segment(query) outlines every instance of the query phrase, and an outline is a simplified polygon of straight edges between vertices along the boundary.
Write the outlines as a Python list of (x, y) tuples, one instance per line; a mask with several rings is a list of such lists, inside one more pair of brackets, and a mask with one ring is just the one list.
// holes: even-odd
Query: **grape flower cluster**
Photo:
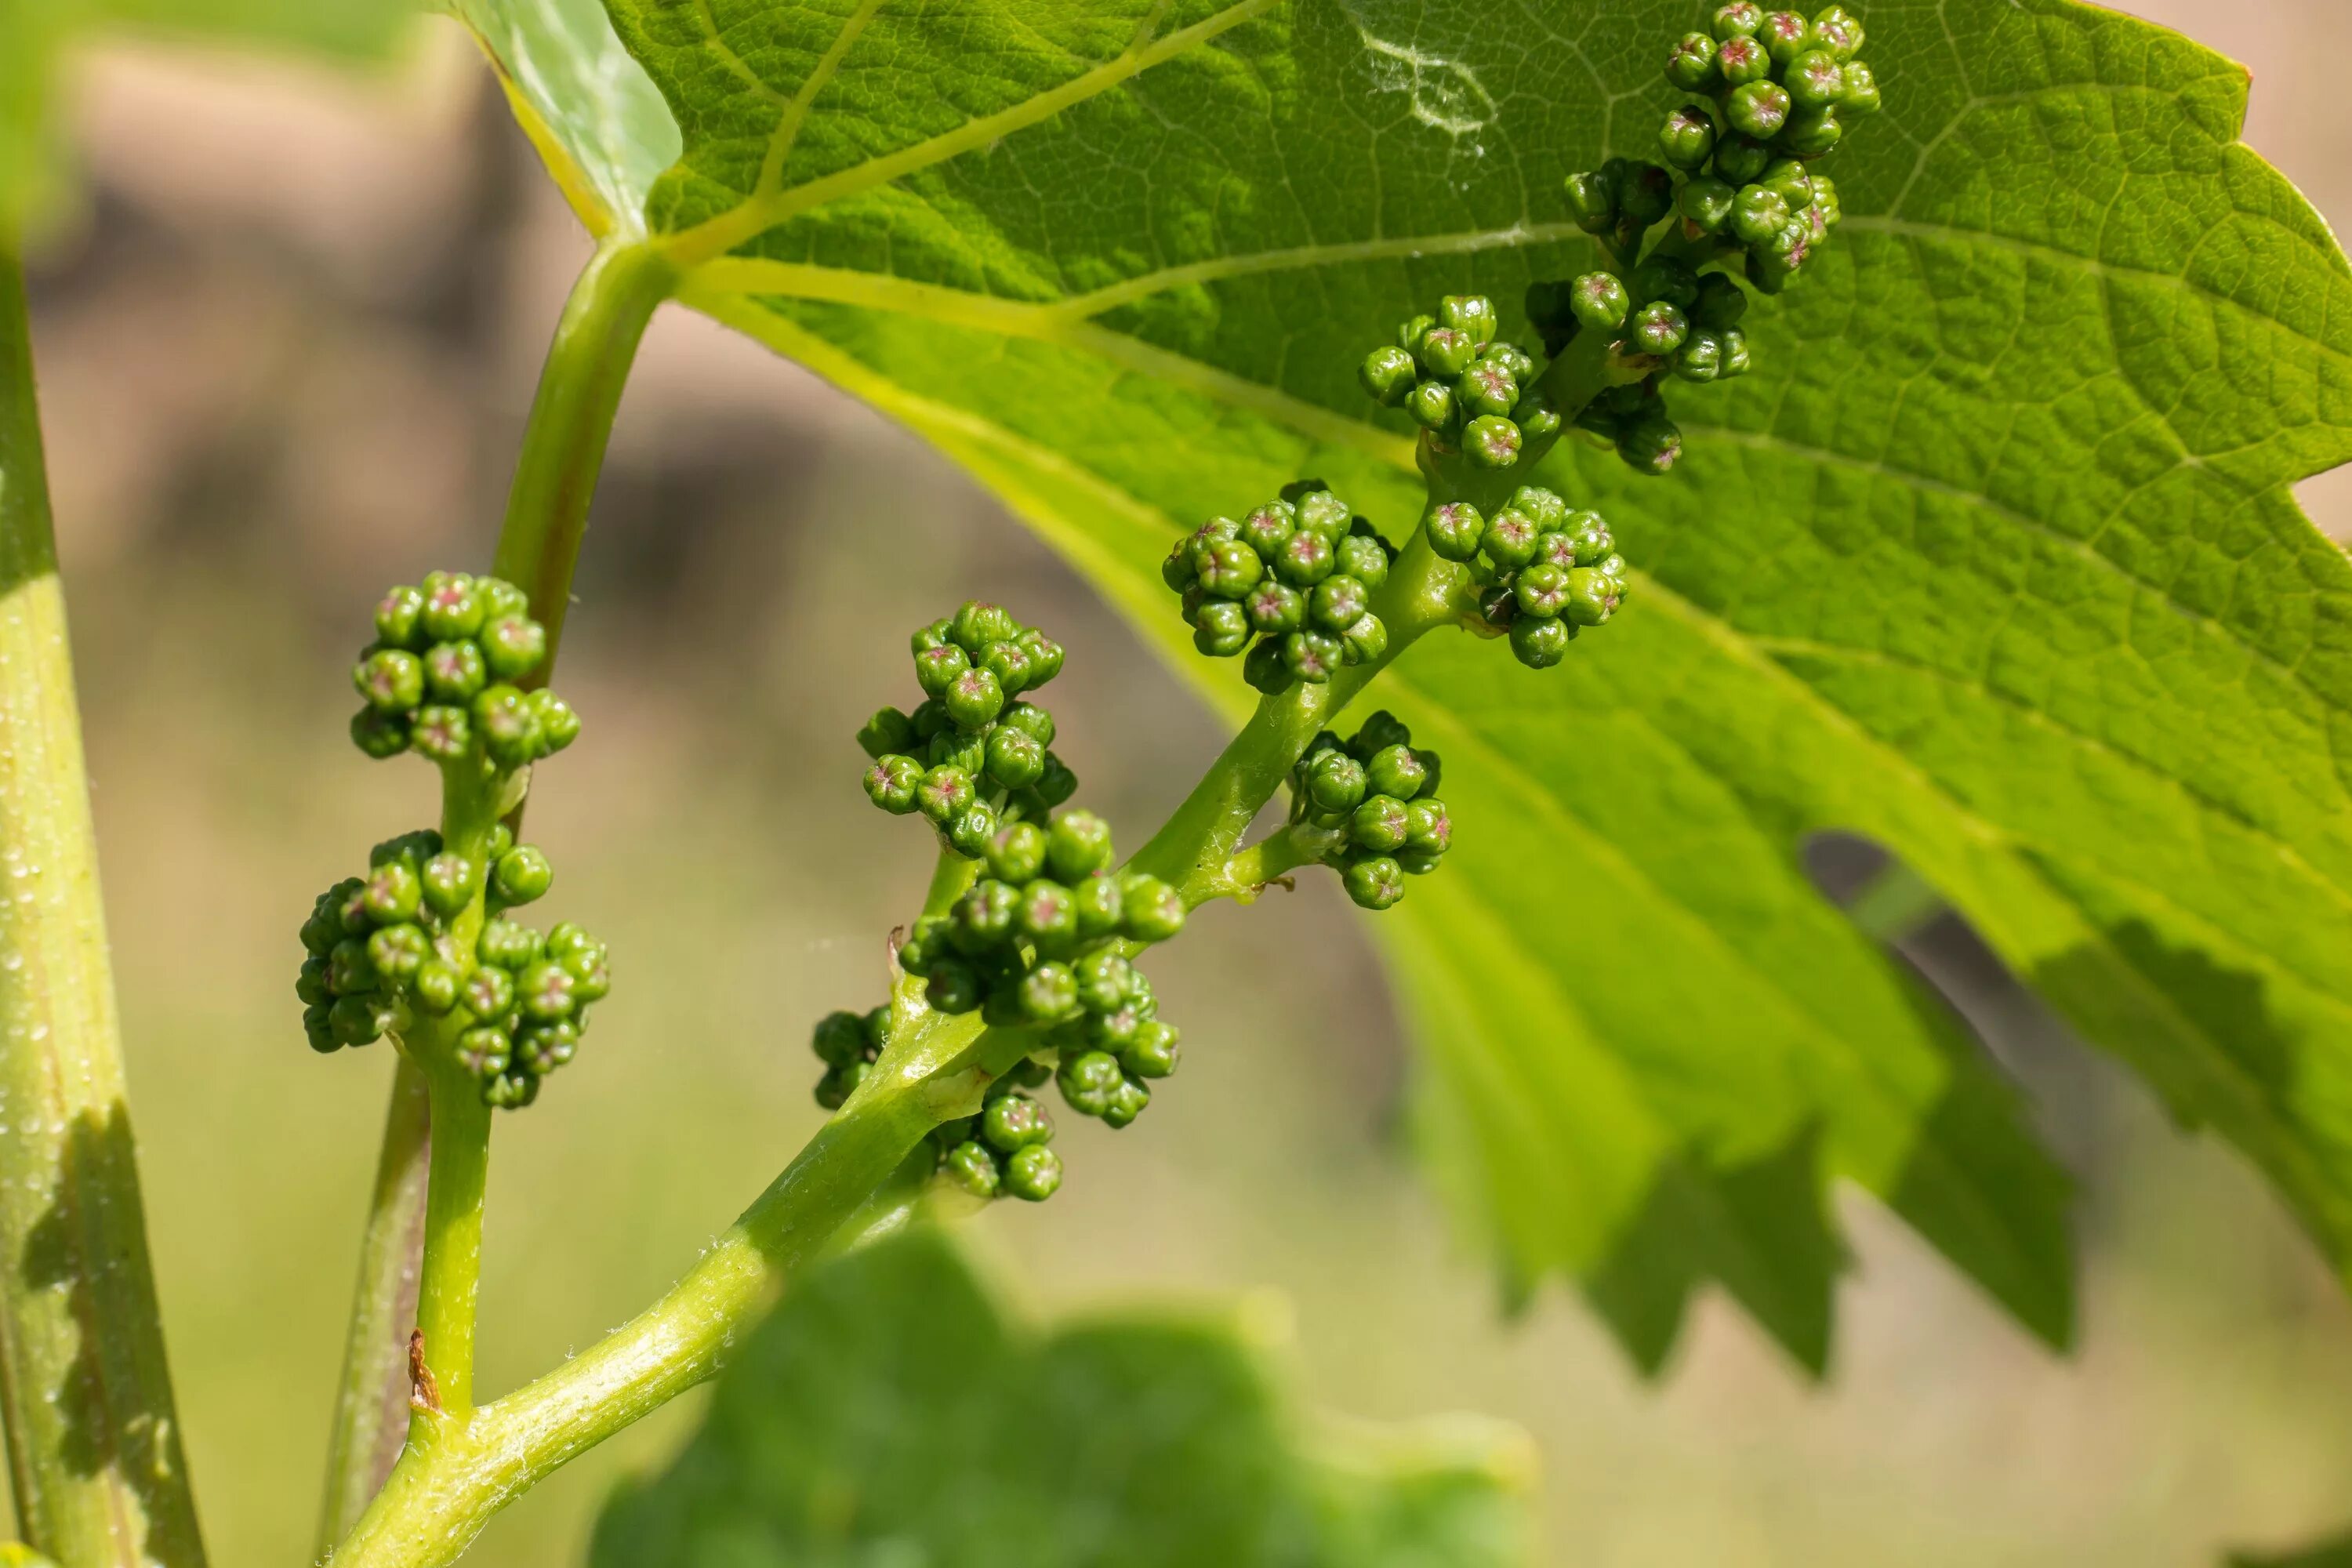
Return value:
[(1433, 503), (1423, 521), (1433, 550), (1446, 559), (1467, 563), (1479, 595), (1479, 615), (1494, 634), (1507, 634), (1515, 656), (1528, 668), (1545, 668), (1559, 663), (1581, 626), (1601, 625), (1612, 618), (1627, 590), (1628, 568), (1600, 513), (1588, 510), (1571, 511), (1563, 498), (1548, 489), (1524, 485), (1489, 518), (1465, 500)]
[[(371, 1043), (386, 1033), (405, 1034), (421, 1021), (446, 1030), (456, 1060), (480, 1080), (485, 1102), (511, 1110), (532, 1102), (545, 1076), (572, 1059), (587, 1025), (589, 1005), (609, 994), (611, 982), (606, 948), (579, 926), (564, 921), (545, 933), (504, 918), (504, 911), (539, 900), (552, 883), (551, 867), (540, 849), (517, 844), (502, 826), (490, 837), (487, 875), (474, 860), (445, 847), (440, 833), (425, 828), (376, 845), (366, 877), (346, 878), (320, 895), (299, 933), (305, 954), (296, 985), (310, 1045), (321, 1053)], [(460, 939), (461, 920), (479, 897), (487, 914), (470, 942)]]
[(876, 805), (896, 815), (922, 814), (958, 853), (971, 860), (982, 858), (1004, 821), (1042, 819), (1074, 794), (1077, 780), (1050, 748), (1056, 733), (1052, 714), (1021, 696), (1049, 682), (1063, 668), (1063, 647), (1034, 628), (1023, 626), (1001, 606), (972, 600), (913, 635), (912, 648), (918, 683), (927, 695), (910, 714), (888, 706), (877, 711), (857, 736), (872, 763), (865, 776), (866, 792)]
[(1386, 910), (1403, 897), (1405, 876), (1433, 872), (1451, 845), (1453, 826), (1446, 806), (1436, 795), (1442, 767), (1436, 752), (1413, 749), (1409, 728), (1385, 710), (1375, 712), (1346, 741), (1328, 730), (1316, 736), (1291, 773), (1291, 823), (1328, 832), (1330, 843), (1319, 858), (1339, 872), (1350, 900), (1368, 910)]
[[(917, 679), (929, 696), (911, 715), (884, 708), (858, 736), (873, 761), (865, 783), (875, 803), (901, 815), (921, 812), (953, 853), (977, 862), (972, 881), (943, 911), (920, 917), (895, 952), (899, 969), (920, 981), (929, 1008), (950, 1016), (978, 1012), (987, 1026), (1037, 1030), (1040, 1049), (991, 1086), (981, 1115), (950, 1123), (934, 1136), (941, 1173), (972, 1194), (1044, 1199), (1062, 1180), (1050, 1116), (1028, 1090), (1055, 1077), (1069, 1108), (1118, 1128), (1130, 1124), (1150, 1100), (1148, 1081), (1173, 1072), (1179, 1032), (1160, 1019), (1150, 984), (1133, 961), (1142, 949), (1180, 932), (1188, 910), (1178, 889), (1154, 876), (1119, 871), (1109, 825), (1083, 808), (1056, 812), (1076, 780), (1051, 752), (1052, 717), (1017, 696), (1059, 671), (1062, 649), (997, 606), (973, 602), (915, 636)], [(812, 1048), (824, 1065), (815, 1097), (827, 1110), (841, 1107), (866, 1079), (887, 1044), (890, 1008), (830, 1013), (813, 1031)]]
[(1525, 350), (1497, 339), (1497, 313), (1491, 300), (1482, 296), (1446, 296), (1434, 314), (1419, 314), (1399, 324), (1394, 343), (1372, 351), (1359, 367), (1359, 381), (1368, 395), (1383, 406), (1404, 408), (1442, 452), (1461, 451), (1474, 465), (1489, 469), (1507, 469), (1519, 460), (1525, 447), (1559, 434), (1561, 414), (1538, 382), (1538, 364)]
[(352, 679), (366, 705), (351, 721), (351, 736), (362, 752), (382, 760), (412, 750), (447, 768), (473, 761), (496, 773), (511, 773), (569, 746), (581, 731), (577, 713), (550, 689), (525, 690), (522, 685), (546, 663), (548, 641), (544, 627), (528, 614), (528, 596), (516, 585), (493, 576), (434, 572), (418, 585), (398, 585), (388, 592), (375, 610), (376, 640), (362, 651)]
[(1261, 692), (1276, 693), (1297, 682), (1324, 684), (1341, 668), (1381, 658), (1389, 647), (1389, 629), (1370, 607), (1371, 595), (1386, 582), (1397, 551), (1332, 491), (1318, 487), (1303, 487), (1254, 509), (1242, 521), (1215, 517), (1179, 541), (1162, 564), (1163, 582), (1178, 595), (1197, 650), (1218, 658), (1244, 654), (1244, 679)]
[[(1578, 225), (1608, 244), (1627, 264), (1530, 289), (1528, 311), (1554, 355), (1581, 331), (1606, 331), (1626, 354), (1654, 359), (1657, 368), (1637, 383), (1609, 388), (1579, 415), (1579, 426), (1612, 443), (1637, 470), (1663, 474), (1678, 458), (1682, 443), (1658, 385), (1664, 374), (1704, 384), (1743, 374), (1751, 364), (1742, 321), (1748, 300), (1729, 272), (1701, 273), (1710, 261), (1730, 262), (1759, 292), (1779, 294), (1821, 248), (1842, 216), (1835, 183), (1815, 166), (1843, 138), (1847, 121), (1876, 112), (1882, 101), (1874, 75), (1859, 55), (1864, 31), (1852, 16), (1835, 5), (1813, 16), (1734, 0), (1715, 11), (1710, 32), (1691, 32), (1672, 47), (1664, 69), (1672, 85), (1704, 98), (1669, 111), (1657, 137), (1662, 163), (1616, 158), (1566, 180), (1567, 203)], [(1679, 221), (1648, 259), (1632, 261), (1643, 235), (1670, 213)]]

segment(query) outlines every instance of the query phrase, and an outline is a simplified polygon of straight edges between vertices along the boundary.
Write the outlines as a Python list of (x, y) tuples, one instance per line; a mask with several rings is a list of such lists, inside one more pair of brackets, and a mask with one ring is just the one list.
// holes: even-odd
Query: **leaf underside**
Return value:
[(789, 1298), (728, 1365), (703, 1427), (667, 1473), (611, 1500), (594, 1533), (591, 1568), (758, 1568), (768, 1563), (957, 1563), (971, 1568), (1061, 1568), (1111, 1562), (1145, 1568), (1503, 1568), (1527, 1560), (1525, 1504), (1508, 1479), (1525, 1441), (1496, 1430), (1332, 1435), (1301, 1447), (1291, 1420), (1232, 1325), (1171, 1317), (1097, 1318), (1042, 1335), (1006, 1321), (951, 1247), (930, 1231), (885, 1241), (821, 1270)]
[[(1459, 847), (1376, 928), (1395, 964), (1422, 1049), (1421, 1139), (1441, 1184), (1526, 1289), (1557, 1273), (1580, 1279), (1644, 1365), (1664, 1358), (1694, 1288), (1717, 1280), (1806, 1365), (1825, 1360), (1843, 1250), (1825, 1197), (1837, 1176), (1874, 1193), (2040, 1336), (2063, 1343), (2073, 1326), (2066, 1188), (2015, 1095), (1938, 1004), (1808, 882), (1800, 846), (1829, 828), (1875, 837), (1936, 886), (2082, 1031), (2258, 1163), (2342, 1271), (2352, 1259), (2352, 826), (2336, 740), (2352, 735), (2352, 573), (2286, 489), (2351, 454), (2352, 275), (2321, 220), (2281, 175), (2240, 144), (2244, 71), (2173, 34), (2067, 0), (1876, 0), (1861, 10), (1888, 104), (1833, 159), (1848, 221), (1799, 289), (1751, 313), (1754, 374), (1675, 395), (1689, 453), (1660, 481), (1566, 443), (1544, 478), (1608, 516), (1640, 578), (1628, 611), (1545, 675), (1467, 637), (1434, 637), (1401, 666), (1387, 699), (1443, 754)], [(567, 190), (598, 233), (654, 236), (691, 264), (684, 300), (807, 364), (937, 442), (1061, 549), (1221, 703), (1245, 696), (1232, 665), (1201, 668), (1155, 568), (1177, 531), (1318, 474), (1395, 537), (1419, 510), (1408, 425), (1361, 398), (1351, 368), (1397, 318), (1444, 291), (1490, 293), (1519, 337), (1525, 287), (1596, 264), (1556, 195), (1565, 172), (1645, 149), (1670, 93), (1657, 62), (1707, 7), (1685, 0), (1498, 6), (1483, 0), (611, 0), (612, 34), (577, 0), (557, 49), (483, 26), (505, 0), (467, 0)], [(669, 111), (652, 139), (616, 157), (612, 128), (646, 121), (653, 93)]]

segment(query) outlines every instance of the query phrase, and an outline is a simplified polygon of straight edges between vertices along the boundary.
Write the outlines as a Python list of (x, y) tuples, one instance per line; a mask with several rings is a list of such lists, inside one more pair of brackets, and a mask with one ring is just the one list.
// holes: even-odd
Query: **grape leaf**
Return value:
[[(1525, 1291), (1559, 1272), (1580, 1279), (1645, 1364), (1664, 1357), (1694, 1288), (1718, 1280), (1807, 1365), (1826, 1358), (1842, 1248), (1825, 1195), (1839, 1176), (1872, 1191), (2040, 1335), (2063, 1343), (2073, 1328), (2065, 1185), (2009, 1086), (1911, 976), (1814, 891), (1799, 860), (1807, 836), (1837, 827), (1874, 837), (1948, 897), (2080, 1029), (2256, 1162), (2342, 1271), (2352, 1260), (2352, 816), (2336, 750), (2352, 700), (2352, 574), (2286, 488), (2347, 456), (2351, 272), (2318, 216), (2242, 144), (2244, 71), (2162, 29), (2068, 0), (1876, 0), (1862, 9), (1889, 107), (1835, 154), (1847, 224), (1797, 289), (1749, 316), (1757, 371), (1738, 384), (1675, 393), (1689, 455), (1660, 481), (1580, 446), (1554, 454), (1548, 479), (1608, 515), (1639, 575), (1629, 610), (1544, 676), (1468, 637), (1433, 637), (1399, 668), (1391, 704), (1444, 754), (1457, 851), (1378, 921), (1423, 1052), (1418, 1119), (1433, 1171)], [(1658, 62), (1706, 8), (1693, 0), (609, 0), (616, 34), (682, 128), (679, 157), (646, 192), (646, 226), (686, 271), (682, 300), (807, 364), (935, 441), (1063, 551), (1222, 704), (1244, 697), (1231, 666), (1202, 669), (1153, 569), (1177, 531), (1318, 474), (1394, 535), (1418, 510), (1407, 425), (1361, 399), (1351, 368), (1398, 317), (1446, 290), (1492, 294), (1517, 334), (1525, 287), (1593, 264), (1557, 194), (1565, 172), (1646, 149), (1670, 93)], [(619, 79), (609, 41), (581, 46)]]
[(1116, 1562), (1138, 1568), (1502, 1568), (1528, 1560), (1525, 1501), (1513, 1479), (1523, 1468), (1524, 1440), (1497, 1428), (1326, 1435), (1304, 1444), (1244, 1343), (1226, 1323), (1167, 1316), (1099, 1317), (1042, 1333), (1006, 1321), (953, 1248), (934, 1232), (919, 1231), (847, 1256), (798, 1288), (729, 1363), (701, 1429), (666, 1473), (612, 1498), (593, 1538), (591, 1568), (757, 1568), (765, 1564), (931, 1563), (1038, 1568)]
[(58, 55), (72, 38), (86, 33), (134, 33), (175, 39), (269, 45), (352, 60), (382, 57), (419, 7), (416, 0), (12, 0), (0, 9), (0, 236), (14, 235), (38, 222), (58, 201), (61, 181), (55, 118), (54, 79)]

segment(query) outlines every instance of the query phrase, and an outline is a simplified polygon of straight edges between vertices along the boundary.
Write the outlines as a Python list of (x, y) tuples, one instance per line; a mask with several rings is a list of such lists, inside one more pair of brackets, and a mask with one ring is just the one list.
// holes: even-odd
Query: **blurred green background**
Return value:
[[(431, 24), (396, 71), (358, 82), (315, 65), (110, 44), (72, 62), (68, 120), (85, 195), (36, 271), (36, 332), (139, 1128), (187, 1437), (219, 1562), (299, 1562), (305, 1553), (361, 1210), (390, 1065), (383, 1051), (319, 1061), (303, 1048), (291, 994), (295, 925), (315, 890), (436, 805), (423, 769), (367, 764), (344, 742), (345, 658), (384, 582), (486, 558), (541, 350), (584, 246), (457, 30)], [(1454, 1246), (1401, 1144), (1409, 1064), (1364, 922), (1323, 879), (1250, 910), (1213, 910), (1154, 972), (1192, 1048), (1139, 1131), (1066, 1131), (1071, 1182), (1045, 1210), (1003, 1205), (970, 1230), (1039, 1310), (1152, 1293), (1233, 1297), (1293, 1323), (1285, 1364), (1307, 1399), (1360, 1415), (1483, 1410), (1521, 1424), (1539, 1450), (1547, 1560), (1590, 1568), (1873, 1564), (2186, 1568), (2232, 1546), (2293, 1542), (2352, 1519), (2352, 1308), (2249, 1174), (2212, 1146), (2175, 1133), (2135, 1085), (2076, 1047), (1948, 923), (1908, 944), (2037, 1097), (2050, 1137), (2080, 1177), (2084, 1308), (2078, 1355), (2048, 1356), (1864, 1200), (1845, 1199), (1857, 1251), (1832, 1378), (1813, 1387), (1720, 1300), (1702, 1307), (1669, 1378), (1647, 1387), (1566, 1292), (1504, 1322), (1484, 1261)], [(883, 934), (920, 893), (925, 847), (859, 798), (852, 730), (877, 703), (904, 697), (903, 632), (972, 592), (1003, 598), (1076, 650), (1055, 702), (1090, 800), (1136, 842), (1219, 742), (1202, 707), (1060, 565), (941, 458), (765, 352), (675, 310), (657, 317), (623, 410), (582, 568), (562, 681), (591, 725), (533, 800), (532, 830), (562, 868), (553, 906), (612, 938), (622, 978), (590, 1048), (534, 1112), (499, 1121), (484, 1309), (484, 1384), (506, 1387), (614, 1326), (658, 1291), (815, 1126), (805, 1032), (821, 1011), (879, 999)], [(2257, 79), (2249, 138), (2331, 212), (2352, 211), (2344, 0), (2149, 0), (2131, 7), (2250, 62)], [(662, 1461), (693, 1418), (690, 1399), (579, 1462), (497, 1521), (473, 1560), (498, 1565), (574, 1562), (610, 1479)], [(2336, 475), (2305, 489), (2321, 526), (2352, 533), (2352, 485)]]

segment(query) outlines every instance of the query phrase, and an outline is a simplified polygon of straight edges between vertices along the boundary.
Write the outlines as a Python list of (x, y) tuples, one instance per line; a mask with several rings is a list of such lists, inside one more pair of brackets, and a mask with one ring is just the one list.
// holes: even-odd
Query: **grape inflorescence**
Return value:
[(1307, 485), (1260, 505), (1240, 520), (1215, 517), (1179, 541), (1162, 564), (1162, 581), (1178, 595), (1197, 650), (1215, 658), (1244, 656), (1244, 678), (1261, 692), (1275, 693), (1301, 682), (1321, 685), (1342, 668), (1381, 658), (1389, 648), (1389, 628), (1370, 608), (1371, 595), (1385, 584), (1397, 552), (1365, 519), (1352, 516), (1347, 503), (1326, 489)]
[(1406, 878), (1433, 872), (1452, 845), (1451, 816), (1437, 793), (1443, 768), (1437, 752), (1413, 748), (1409, 728), (1385, 710), (1371, 714), (1350, 738), (1326, 730), (1316, 736), (1291, 773), (1291, 822), (1327, 830), (1331, 839), (1319, 858), (1339, 871), (1349, 897), (1361, 908), (1385, 910), (1403, 898)]

